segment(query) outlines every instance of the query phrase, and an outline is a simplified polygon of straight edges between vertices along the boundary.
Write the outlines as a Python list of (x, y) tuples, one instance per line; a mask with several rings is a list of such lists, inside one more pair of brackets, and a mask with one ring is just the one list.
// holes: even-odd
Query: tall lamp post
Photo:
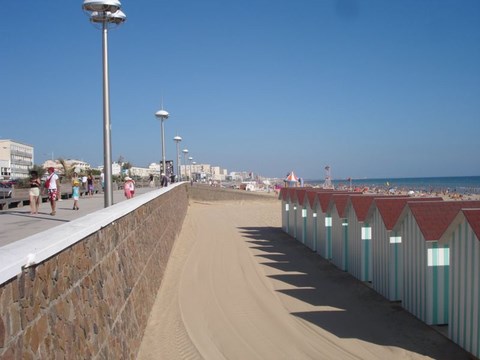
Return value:
[(189, 178), (191, 181), (192, 177), (192, 163), (193, 157), (190, 156), (188, 159), (190, 161), (189, 170)]
[(90, 21), (95, 24), (101, 24), (102, 28), (103, 71), (103, 134), (104, 156), (104, 208), (113, 205), (112, 172), (111, 139), (111, 132), (109, 94), (108, 55), (108, 28), (114, 26), (119, 25), (126, 21), (126, 15), (120, 9), (122, 4), (117, 0), (84, 0), (82, 8), (85, 11), (90, 13)]
[(180, 157), (179, 148), (179, 144), (182, 140), (182, 138), (178, 135), (173, 138), (176, 144), (177, 160), (177, 175), (179, 180), (181, 179), (180, 168)]
[(185, 180), (187, 180), (187, 165), (186, 156), (188, 153), (189, 152), (188, 149), (184, 149), (182, 150), (184, 157), (184, 172)]
[(162, 109), (156, 112), (155, 115), (160, 121), (161, 123), (161, 137), (162, 153), (162, 157), (163, 171), (166, 175), (166, 165), (165, 150), (164, 129), (164, 121), (169, 118), (169, 113), (165, 110), (164, 110), (162, 105)]
[[(193, 166), (192, 171), (192, 175), (194, 170), (195, 171), (196, 171), (195, 164), (196, 166), (196, 162), (194, 160), (192, 163)], [(193, 181), (194, 180), (193, 177), (193, 174), (192, 176)]]

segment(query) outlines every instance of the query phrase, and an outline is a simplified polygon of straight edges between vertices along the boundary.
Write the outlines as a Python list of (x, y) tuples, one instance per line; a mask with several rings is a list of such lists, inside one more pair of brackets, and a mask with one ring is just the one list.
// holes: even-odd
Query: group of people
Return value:
[[(168, 186), (169, 180), (165, 173), (161, 173), (160, 178), (160, 185), (161, 187), (165, 187)], [(149, 187), (155, 187), (154, 175), (150, 173), (149, 178)], [(172, 183), (175, 182), (175, 175), (171, 175), (171, 180), (170, 180)]]
[[(50, 215), (54, 216), (56, 213), (56, 201), (58, 197), (58, 192), (60, 187), (59, 178), (55, 172), (53, 167), (48, 167), (48, 176), (44, 184), (44, 188), (47, 193), (48, 197), (51, 207), (51, 211)], [(39, 175), (37, 171), (31, 171), (30, 176), (30, 187), (29, 196), (30, 200), (31, 214), (38, 214), (38, 211), (40, 203), (40, 195), (41, 181)]]
[[(94, 190), (94, 177), (90, 174), (79, 178), (78, 174), (74, 171), (71, 182), (72, 188), (73, 210), (79, 210), (79, 199), (81, 195), (81, 187), (83, 187), (86, 195), (93, 196)], [(53, 167), (48, 167), (48, 176), (44, 185), (44, 189), (47, 193), (51, 209), (50, 215), (56, 215), (56, 202), (59, 198), (60, 180)], [(37, 171), (30, 171), (30, 187), (29, 196), (30, 200), (31, 214), (38, 214), (38, 210), (40, 205), (41, 180)], [(127, 175), (124, 180), (124, 194), (127, 199), (133, 198), (135, 193), (135, 181)], [(168, 177), (163, 173), (161, 173), (160, 182), (161, 187), (165, 187), (168, 186)], [(154, 185), (153, 174), (150, 178), (150, 186)], [(102, 189), (104, 184), (103, 182), (105, 177), (101, 176), (102, 182)]]
[[(79, 200), (81, 193), (80, 189), (82, 185), (86, 195), (93, 196), (94, 190), (94, 179), (91, 174), (83, 176), (80, 180), (77, 173), (74, 171), (71, 182), (72, 188), (73, 210), (79, 210)], [(44, 190), (47, 194), (51, 209), (50, 215), (56, 215), (56, 201), (60, 199), (59, 195), (60, 187), (60, 180), (53, 167), (48, 167), (48, 175), (45, 181)], [(38, 210), (40, 205), (41, 181), (37, 171), (30, 171), (30, 189), (29, 194), (31, 214), (38, 214)]]

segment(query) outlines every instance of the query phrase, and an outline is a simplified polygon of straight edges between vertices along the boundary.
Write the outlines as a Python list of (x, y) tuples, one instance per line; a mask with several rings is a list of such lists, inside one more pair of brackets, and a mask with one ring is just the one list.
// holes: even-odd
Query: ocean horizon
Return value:
[[(480, 176), (456, 176), (454, 177), (423, 177), (401, 178), (373, 178), (351, 179), (351, 183), (352, 187), (361, 187), (389, 189), (394, 188), (401, 190), (410, 190), (432, 192), (455, 192), (463, 194), (480, 194)], [(333, 179), (332, 183), (335, 187), (342, 186), (350, 186), (350, 179)], [(316, 185), (318, 186), (324, 184), (324, 179), (316, 180), (305, 180), (305, 184)]]

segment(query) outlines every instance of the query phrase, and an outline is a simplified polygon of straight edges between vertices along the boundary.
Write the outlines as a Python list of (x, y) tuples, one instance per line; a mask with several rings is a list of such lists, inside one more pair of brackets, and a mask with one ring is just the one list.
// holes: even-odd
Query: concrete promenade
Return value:
[[(82, 197), (79, 201), (79, 211), (72, 210), (73, 204), (73, 199), (63, 200), (57, 202), (57, 214), (54, 216), (49, 215), (51, 211), (49, 202), (40, 204), (39, 214), (31, 215), (29, 206), (8, 209), (0, 211), (0, 247), (40, 232), (84, 216), (104, 207), (104, 193), (99, 193), (89, 197)], [(126, 200), (122, 190), (116, 190), (114, 193), (114, 204)], [(157, 188), (136, 188), (136, 196), (146, 193)]]

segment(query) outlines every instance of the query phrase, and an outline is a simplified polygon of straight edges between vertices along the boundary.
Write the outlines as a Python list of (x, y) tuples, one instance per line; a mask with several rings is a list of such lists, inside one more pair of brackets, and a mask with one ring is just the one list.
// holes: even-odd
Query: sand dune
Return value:
[(153, 308), (137, 359), (387, 359), (468, 359), (468, 355), (450, 341), (403, 310), (398, 304), (390, 303), (366, 286), (322, 259), (281, 231), (280, 204), (272, 201), (206, 203), (193, 202), (189, 208), (182, 232), (173, 250), (162, 285)]

